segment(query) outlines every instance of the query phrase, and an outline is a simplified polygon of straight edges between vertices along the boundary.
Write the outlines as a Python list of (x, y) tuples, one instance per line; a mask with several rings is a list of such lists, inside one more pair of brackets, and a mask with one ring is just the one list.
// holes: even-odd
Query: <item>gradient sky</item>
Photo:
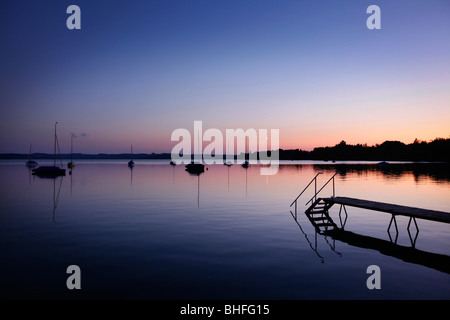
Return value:
[[(2, 1), (0, 16), (1, 47), (0, 52), (0, 153), (11, 152), (26, 153), (31, 142), (34, 152), (53, 152), (53, 124), (58, 120), (58, 136), (62, 153), (70, 152), (70, 135), (75, 134), (74, 151), (86, 153), (127, 153), (133, 143), (135, 153), (170, 152), (175, 143), (170, 140), (172, 130), (186, 128), (192, 132), (194, 120), (202, 120), (204, 128), (280, 129), (280, 148), (298, 148), (309, 150), (317, 146), (331, 146), (340, 142), (376, 144), (390, 139), (410, 143), (416, 138), (423, 140), (450, 137), (450, 0), (393, 0), (307, 0), (223, 0), (87, 1), (81, 0)], [(74, 3), (81, 8), (81, 30), (68, 30), (66, 8)], [(381, 7), (381, 30), (368, 30), (366, 8), (372, 4)]]

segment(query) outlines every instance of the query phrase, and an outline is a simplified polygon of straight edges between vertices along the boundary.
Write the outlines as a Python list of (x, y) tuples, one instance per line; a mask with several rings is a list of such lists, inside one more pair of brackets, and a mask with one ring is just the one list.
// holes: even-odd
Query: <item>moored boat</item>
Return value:
[(199, 173), (204, 172), (204, 165), (200, 163), (196, 163), (192, 162), (184, 166), (186, 167), (186, 171), (193, 173)]
[(57, 121), (55, 124), (54, 146), (54, 159), (53, 166), (41, 166), (32, 170), (33, 174), (37, 175), (54, 176), (58, 176), (65, 175), (66, 170), (62, 168), (62, 162), (60, 158), (61, 166), (61, 167), (56, 166), (56, 147), (58, 144), (58, 149), (59, 151), (59, 147), (56, 130)]
[(36, 161), (32, 160), (31, 159), (31, 145), (30, 143), (29, 159), (26, 163), (26, 166), (31, 167), (29, 168), (37, 166), (38, 164)]

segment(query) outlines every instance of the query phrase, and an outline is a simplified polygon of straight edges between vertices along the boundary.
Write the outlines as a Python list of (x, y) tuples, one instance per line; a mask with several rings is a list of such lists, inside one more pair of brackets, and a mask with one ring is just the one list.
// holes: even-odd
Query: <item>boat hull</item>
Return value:
[(200, 173), (204, 172), (204, 165), (202, 164), (196, 163), (193, 163), (186, 165), (186, 171), (187, 171), (191, 173)]
[(37, 166), (38, 163), (35, 161), (31, 160), (26, 162), (26, 166), (31, 167), (33, 167)]
[(32, 170), (33, 174), (37, 175), (58, 176), (65, 175), (66, 171), (66, 169), (62, 169), (58, 167), (54, 166), (42, 166), (38, 168)]

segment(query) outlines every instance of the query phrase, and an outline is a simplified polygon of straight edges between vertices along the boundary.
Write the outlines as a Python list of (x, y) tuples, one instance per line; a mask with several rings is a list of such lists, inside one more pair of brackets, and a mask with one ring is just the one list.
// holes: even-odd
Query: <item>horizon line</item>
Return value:
[[(399, 140), (386, 140), (381, 143), (377, 143), (369, 146), (367, 143), (360, 143), (352, 144), (348, 143), (344, 140), (332, 146), (328, 145), (324, 146), (315, 147), (309, 150), (305, 149), (297, 148), (279, 148), (274, 150), (270, 149), (270, 150), (250, 152), (244, 152), (247, 154), (258, 152), (291, 151), (297, 151), (306, 152), (310, 153), (317, 149), (333, 148), (340, 145), (353, 146), (360, 146), (370, 148), (374, 147), (378, 147), (382, 145), (387, 142), (401, 143), (407, 146), (410, 145), (425, 143), (428, 144), (437, 141), (446, 140), (450, 140), (450, 135), (448, 138), (438, 137), (428, 140), (421, 140), (417, 138), (411, 143), (406, 143)], [(131, 155), (131, 153), (106, 153), (108, 152), (92, 153), (77, 152), (71, 154), (76, 155)], [(138, 153), (134, 153), (134, 155), (163, 155), (170, 154), (173, 152), (142, 152)], [(9, 152), (2, 152), (0, 155), (29, 155), (29, 153)], [(33, 152), (32, 155), (48, 155), (53, 153), (43, 152)], [(227, 153), (215, 153), (218, 155), (227, 155)], [(72, 153), (59, 153), (62, 155), (69, 155)]]

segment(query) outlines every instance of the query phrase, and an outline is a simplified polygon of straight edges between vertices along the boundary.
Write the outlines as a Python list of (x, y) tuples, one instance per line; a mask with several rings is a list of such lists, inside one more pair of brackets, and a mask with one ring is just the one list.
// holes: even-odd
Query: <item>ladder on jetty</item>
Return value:
[(338, 173), (337, 171), (317, 192), (317, 177), (323, 172), (318, 172), (315, 176), (302, 191), (291, 204), (291, 208), (295, 204), (295, 214), (294, 218), (297, 219), (297, 203), (300, 197), (312, 184), (314, 182), (315, 191), (314, 195), (306, 204), (307, 206), (310, 202), (311, 204), (305, 212), (305, 214), (318, 233), (322, 234), (328, 231), (339, 228), (334, 222), (329, 215), (329, 210), (333, 205), (334, 203), (326, 202), (321, 198), (317, 198), (317, 195), (325, 188), (327, 184), (331, 181), (333, 182), (333, 199), (335, 195), (335, 187), (334, 178)]
[(319, 198), (305, 211), (305, 214), (311, 223), (320, 235), (331, 230), (338, 229), (337, 225), (334, 222), (329, 215), (329, 210), (333, 205), (332, 203), (323, 201), (323, 199)]
[[(345, 197), (335, 197), (335, 177), (338, 173), (337, 171), (317, 192), (317, 177), (323, 172), (319, 172), (310, 182), (291, 204), (291, 208), (295, 204), (295, 214), (294, 218), (297, 219), (297, 203), (300, 197), (314, 181), (315, 191), (314, 196), (305, 204), (310, 206), (305, 210), (305, 214), (316, 230), (320, 234), (324, 234), (340, 228), (334, 223), (329, 214), (329, 209), (336, 204), (340, 204), (339, 216), (342, 229), (344, 228), (347, 217), (347, 213), (346, 206), (350, 206), (370, 210), (388, 213), (392, 215), (387, 231), (392, 242), (390, 231), (392, 224), (394, 224), (396, 232), (395, 242), (397, 241), (398, 235), (398, 228), (395, 216), (405, 216), (410, 218), (407, 229), (411, 242), (414, 247), (419, 231), (416, 218), (445, 223), (450, 223), (450, 213), (446, 212), (386, 203), (360, 199)], [(333, 185), (333, 195), (328, 198), (317, 198), (318, 195), (331, 181)], [(416, 235), (413, 241), (410, 230), (411, 222), (414, 222), (416, 229)], [(345, 212), (345, 220), (342, 222), (341, 212)]]

